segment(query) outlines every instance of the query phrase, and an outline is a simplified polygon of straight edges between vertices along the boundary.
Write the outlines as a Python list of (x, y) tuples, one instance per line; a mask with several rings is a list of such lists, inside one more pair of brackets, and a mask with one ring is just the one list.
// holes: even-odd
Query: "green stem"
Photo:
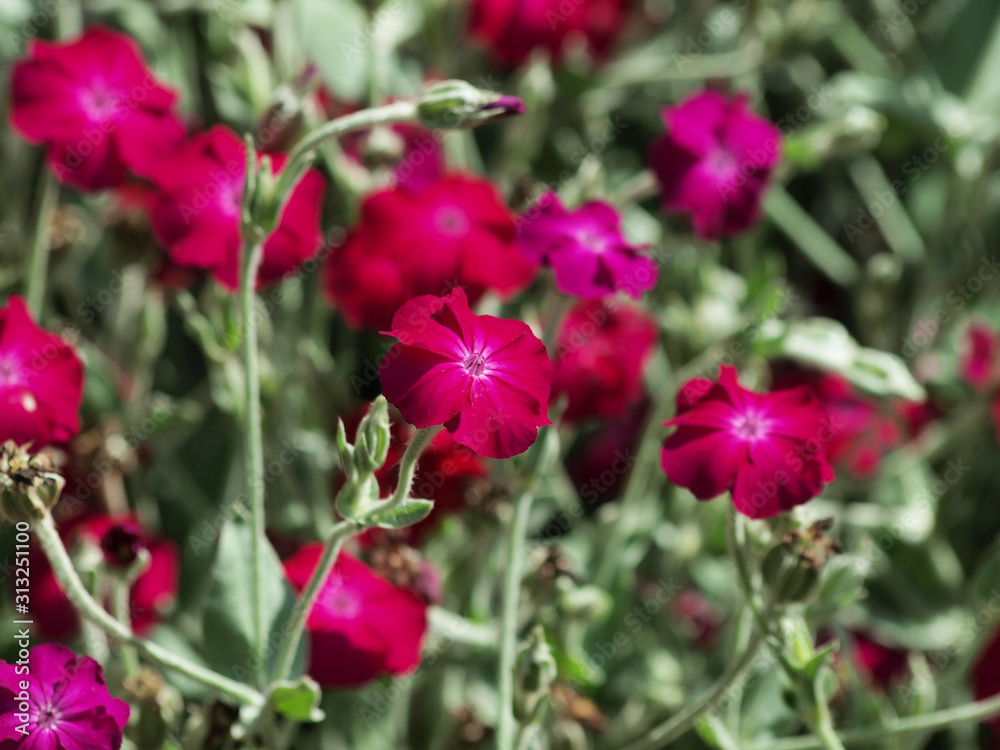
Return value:
[[(113, 596), (115, 616), (120, 623), (127, 628), (131, 628), (131, 613), (130, 594), (131, 582), (117, 577), (113, 582)], [(137, 652), (131, 644), (123, 641), (120, 645), (122, 662), (127, 676), (134, 677), (138, 675), (140, 666)]]
[(834, 728), (828, 707), (822, 703), (817, 710), (818, 715), (815, 725), (817, 739), (821, 742), (823, 750), (844, 750), (844, 747)]
[(710, 710), (726, 693), (734, 685), (740, 682), (755, 661), (764, 643), (764, 633), (758, 630), (751, 639), (741, 657), (737, 659), (714, 685), (663, 723), (653, 729), (644, 736), (627, 746), (624, 750), (653, 750), (664, 747), (687, 732), (697, 720)]
[(513, 714), (514, 671), (516, 655), (520, 591), (525, 555), (525, 539), (536, 487), (539, 479), (547, 473), (550, 465), (558, 456), (558, 434), (552, 427), (544, 428), (538, 439), (536, 462), (516, 503), (507, 544), (507, 566), (504, 579), (498, 664), (498, 716), (495, 747), (499, 750), (510, 750), (514, 745), (517, 722)]
[(251, 517), (252, 539), (251, 557), (252, 561), (251, 581), (253, 622), (252, 627), (254, 652), (259, 658), (259, 663), (263, 664), (267, 637), (264, 607), (265, 584), (261, 563), (266, 540), (265, 529), (264, 466), (261, 414), (257, 314), (254, 308), (256, 280), (263, 253), (263, 239), (250, 244), (244, 243), (244, 258), (239, 290), (243, 317), (244, 335), (243, 347), (245, 380), (244, 394), (245, 398), (244, 415), (245, 458)]
[(300, 175), (312, 160), (311, 152), (315, 151), (323, 141), (340, 136), (348, 132), (381, 124), (414, 121), (417, 115), (417, 102), (402, 101), (353, 113), (328, 122), (313, 130), (299, 141), (292, 149), (278, 179), (275, 193), (283, 204)]
[[(869, 744), (884, 746), (885, 741), (902, 735), (939, 730), (957, 724), (983, 720), (1000, 715), (1000, 695), (987, 699), (944, 710), (906, 718), (891, 722), (884, 726), (846, 731), (840, 733), (837, 739), (842, 745)], [(812, 735), (782, 740), (771, 740), (754, 747), (753, 750), (823, 750), (826, 746), (819, 736)]]
[(399, 506), (408, 499), (419, 459), (424, 449), (430, 442), (440, 427), (436, 426), (418, 430), (413, 436), (409, 442), (400, 463), (399, 479), (395, 491), (384, 506), (378, 510), (391, 510)]
[(533, 498), (533, 493), (530, 488), (521, 493), (518, 499), (508, 539), (507, 554), (507, 566), (505, 575), (501, 621), (498, 685), (499, 701), (499, 713), (496, 734), (496, 750), (507, 750), (514, 747), (516, 721), (512, 710), (514, 671), (516, 652), (521, 579), (525, 554), (525, 539)]
[(346, 540), (359, 531), (360, 527), (355, 521), (345, 520), (334, 525), (326, 540), (323, 552), (292, 613), (292, 617), (285, 628), (285, 638), (281, 645), (273, 674), (274, 680), (287, 679), (290, 674), (305, 627), (308, 616), (318, 597), (319, 593), (334, 567), (336, 560)]
[(134, 634), (130, 627), (116, 620), (93, 599), (82, 583), (68, 555), (51, 517), (46, 514), (35, 523), (34, 530), (37, 538), (52, 567), (56, 580), (67, 597), (82, 616), (119, 640), (132, 646), (145, 657), (158, 664), (228, 695), (245, 704), (260, 706), (264, 704), (264, 696), (257, 690), (193, 663), (154, 643), (145, 641)]
[(50, 230), (52, 215), (58, 201), (59, 185), (53, 173), (47, 167), (43, 167), (41, 179), (40, 191), (35, 214), (34, 235), (27, 260), (25, 293), (27, 305), (36, 319), (40, 318), (44, 302), (50, 247)]

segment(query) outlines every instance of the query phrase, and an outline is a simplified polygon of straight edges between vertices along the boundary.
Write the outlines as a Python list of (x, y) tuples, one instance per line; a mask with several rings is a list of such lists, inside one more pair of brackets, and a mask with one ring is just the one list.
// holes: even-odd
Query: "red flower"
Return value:
[[(332, 687), (354, 687), (362, 685), (383, 674), (401, 675), (419, 665), (421, 644), (427, 627), (426, 604), (413, 591), (393, 585), (374, 574), (369, 568), (346, 552), (341, 552), (308, 617), (307, 624), (311, 642), (308, 673), (322, 685)], [(318, 543), (304, 547), (285, 563), (285, 573), (292, 585), (300, 592), (306, 585), (323, 551), (323, 545)]]
[(58, 42), (28, 41), (28, 58), (15, 64), (11, 80), (11, 123), (28, 141), (47, 144), (47, 162), (59, 180), (83, 190), (95, 190), (123, 185), (128, 170), (147, 178), (160, 161), (169, 156), (183, 140), (185, 128), (173, 110), (177, 96), (154, 77), (134, 40), (123, 34), (98, 27), (86, 30), (77, 40)]
[(521, 321), (474, 315), (461, 288), (443, 297), (421, 296), (407, 302), (394, 316), (391, 334), (401, 341), (389, 350), (381, 366), (381, 381), (386, 398), (398, 408), (404, 418), (419, 429), (444, 424), (457, 442), (484, 456), (503, 459), (524, 452), (537, 438), (537, 427), (548, 424), (547, 409), (552, 367), (544, 346)]
[(871, 477), (880, 469), (884, 454), (902, 444), (903, 438), (902, 426), (898, 419), (879, 406), (874, 400), (859, 393), (845, 377), (839, 375), (794, 369), (788, 372), (779, 371), (774, 380), (775, 387), (786, 388), (797, 386), (809, 387), (826, 411), (834, 428), (826, 446), (826, 455), (829, 462), (838, 468), (844, 467), (853, 477), (860, 479)]
[(671, 604), (672, 615), (683, 625), (685, 630), (690, 634), (697, 648), (705, 650), (712, 648), (717, 641), (724, 623), (723, 612), (699, 591), (695, 589), (686, 589), (678, 594)]
[(972, 386), (978, 390), (989, 386), (993, 383), (997, 369), (998, 353), (1000, 353), (1000, 335), (991, 327), (983, 323), (973, 322), (966, 329), (962, 352), (959, 361), (959, 374)]
[(65, 442), (80, 430), (78, 412), (83, 399), (83, 365), (72, 347), (57, 336), (37, 327), (21, 297), (15, 295), (9, 298), (6, 308), (0, 309), (0, 411), (3, 415), (0, 425), (0, 443), (11, 439), (20, 444), (32, 442), (36, 450), (54, 442)]
[[(133, 516), (96, 515), (72, 524), (60, 531), (69, 545), (83, 543), (99, 547), (110, 567), (120, 567), (129, 565), (141, 548), (149, 551), (150, 565), (139, 575), (130, 592), (130, 607), (133, 629), (140, 634), (148, 633), (160, 619), (163, 611), (177, 597), (179, 578), (179, 552), (173, 541), (147, 533)], [(48, 639), (62, 640), (73, 636), (79, 629), (79, 621), (72, 606), (61, 589), (45, 556), (39, 551), (31, 550), (31, 608), (41, 633)]]
[(663, 211), (691, 213), (695, 233), (706, 239), (717, 239), (738, 234), (756, 223), (761, 214), (761, 199), (771, 173), (780, 159), (782, 144), (781, 131), (748, 109), (746, 96), (742, 94), (730, 99), (717, 92), (704, 91), (690, 97), (678, 106), (663, 109), (661, 113), (669, 132), (654, 143), (650, 152), (651, 165), (661, 185)]
[(621, 305), (607, 305), (597, 301), (578, 305), (570, 311), (560, 330), (551, 386), (554, 394), (568, 394), (569, 402), (564, 418), (570, 421), (579, 421), (593, 417), (609, 419), (620, 417), (644, 395), (643, 372), (656, 343), (658, 326), (655, 320), (637, 308)]
[[(980, 655), (972, 671), (973, 687), (976, 700), (983, 700), (1000, 694), (1000, 631), (998, 631)], [(996, 735), (996, 744), (1000, 748), (1000, 717), (995, 717), (989, 723)]]
[[(234, 291), (238, 286), (241, 246), (240, 226), (245, 168), (245, 146), (238, 136), (223, 126), (215, 126), (210, 130), (193, 137), (168, 164), (161, 166), (152, 177), (163, 192), (152, 215), (154, 231), (173, 261), (179, 265), (209, 269), (220, 284)], [(311, 169), (295, 187), (283, 211), (276, 229), (265, 241), (263, 260), (257, 279), (258, 287), (281, 279), (317, 253), (323, 243), (319, 222), (325, 187), (322, 175)], [(286, 157), (282, 155), (270, 155), (275, 169), (280, 169)]]
[(475, 176), (452, 174), (414, 190), (414, 184), (378, 191), (368, 196), (362, 205), (360, 222), (342, 246), (334, 251), (326, 267), (325, 286), (328, 295), (353, 327), (381, 329), (390, 325), (393, 313), (407, 300), (423, 294), (441, 295), (456, 287), (465, 288), (474, 305), (488, 288), (506, 297), (529, 285), (537, 267), (521, 254), (514, 242), (515, 229), (512, 215), (491, 183)]
[(548, 192), (520, 218), (518, 229), (518, 244), (526, 255), (536, 262), (544, 262), (553, 268), (557, 288), (564, 293), (586, 299), (599, 299), (623, 291), (637, 299), (656, 284), (658, 273), (654, 261), (640, 253), (641, 248), (630, 244), (621, 230), (621, 217), (614, 207), (602, 201), (591, 201), (572, 211), (567, 210), (554, 192)]
[(516, 66), (525, 61), (535, 48), (546, 49), (556, 62), (561, 59), (566, 42), (573, 37), (583, 38), (590, 54), (598, 59), (606, 57), (613, 40), (623, 23), (630, 4), (629, 0), (541, 0), (475, 0), (472, 7), (469, 25), (469, 35), (488, 46), (494, 58), (503, 65)]
[(766, 394), (755, 393), (739, 386), (735, 368), (722, 365), (717, 383), (703, 379), (690, 380), (681, 390), (677, 399), (677, 416), (664, 424), (678, 428), (665, 441), (661, 456), (663, 468), (670, 481), (689, 490), (700, 500), (708, 500), (730, 490), (737, 510), (750, 518), (766, 518), (800, 505), (819, 494), (824, 483), (832, 481), (834, 474), (826, 459), (825, 444), (834, 434), (823, 408), (807, 388), (780, 390)]
[(854, 647), (854, 659), (862, 673), (874, 684), (885, 691), (909, 673), (908, 652), (904, 649), (887, 645), (864, 632), (853, 631)]

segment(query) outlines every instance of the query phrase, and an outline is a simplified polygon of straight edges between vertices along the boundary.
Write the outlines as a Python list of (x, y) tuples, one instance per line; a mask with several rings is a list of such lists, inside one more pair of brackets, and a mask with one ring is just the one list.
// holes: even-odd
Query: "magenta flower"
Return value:
[(443, 297), (423, 296), (410, 300), (395, 313), (391, 335), (400, 340), (387, 353), (380, 368), (384, 394), (408, 422), (420, 428), (443, 424), (457, 442), (486, 457), (505, 458), (524, 452), (537, 438), (537, 427), (548, 424), (547, 410), (552, 367), (543, 344), (522, 321), (474, 315), (461, 288)]
[(572, 211), (567, 210), (555, 193), (547, 192), (519, 219), (517, 241), (522, 251), (536, 263), (545, 262), (553, 268), (557, 287), (564, 293), (587, 299), (597, 299), (623, 291), (636, 298), (655, 285), (659, 273), (653, 260), (641, 254), (641, 248), (628, 243), (622, 232), (620, 215), (612, 205), (599, 201), (591, 201)]
[[(346, 552), (341, 552), (331, 573), (323, 585), (307, 620), (307, 629), (310, 635), (308, 673), (320, 684), (331, 687), (358, 687), (383, 674), (398, 675), (409, 672), (419, 664), (421, 644), (427, 627), (426, 603), (411, 590), (394, 585), (377, 576), (369, 568)], [(303, 589), (314, 571), (324, 548), (318, 542), (302, 548), (284, 564), (287, 578), (298, 591)]]
[(128, 170), (147, 178), (159, 162), (170, 155), (183, 140), (185, 127), (173, 110), (177, 95), (154, 77), (134, 40), (123, 34), (99, 27), (88, 29), (75, 40), (59, 42), (32, 40), (28, 42), (28, 58), (14, 65), (11, 81), (11, 123), (30, 142), (47, 144), (47, 162), (59, 180), (85, 191), (123, 185)]
[(760, 218), (762, 196), (772, 171), (780, 159), (782, 144), (782, 133), (771, 123), (756, 115), (748, 108), (746, 96), (742, 94), (730, 99), (717, 92), (704, 91), (690, 97), (678, 106), (665, 108), (661, 113), (669, 132), (654, 143), (650, 152), (651, 166), (661, 185), (663, 211), (691, 214), (695, 233), (705, 239), (720, 239), (740, 233), (752, 226)]
[(100, 665), (88, 656), (78, 656), (63, 645), (44, 643), (31, 648), (27, 666), (0, 662), (0, 749), (9, 750), (80, 750), (86, 749), (117, 750), (121, 747), (124, 728), (131, 713), (127, 703), (110, 695)]
[(35, 324), (22, 298), (16, 295), (9, 298), (6, 308), (0, 309), (0, 414), (0, 441), (13, 440), (20, 444), (32, 442), (35, 449), (56, 442), (65, 442), (80, 430), (78, 412), (83, 399), (83, 366), (72, 347), (57, 336), (43, 330)]
[(1000, 335), (989, 325), (979, 322), (973, 322), (967, 327), (958, 366), (960, 375), (975, 388), (980, 389), (990, 386), (997, 370), (997, 362), (1000, 351)]
[(568, 394), (568, 404), (563, 417), (568, 421), (581, 421), (593, 417), (610, 419), (622, 416), (644, 396), (643, 373), (657, 340), (658, 325), (655, 319), (635, 307), (590, 301), (579, 304), (570, 311), (560, 330), (551, 387), (554, 394)]
[[(245, 165), (245, 146), (237, 135), (224, 126), (217, 126), (190, 139), (169, 164), (162, 165), (152, 177), (163, 192), (152, 214), (153, 230), (175, 264), (210, 270), (218, 282), (230, 290), (237, 289), (241, 248), (240, 225)], [(317, 254), (322, 244), (320, 216), (325, 188), (322, 176), (315, 170), (309, 170), (296, 186), (283, 210), (277, 227), (265, 241), (263, 258), (257, 281), (258, 287), (278, 281)], [(286, 157), (282, 155), (270, 155), (275, 169), (280, 169)]]
[(819, 494), (824, 484), (833, 480), (834, 473), (826, 458), (826, 445), (835, 433), (822, 407), (808, 388), (802, 387), (759, 394), (739, 386), (735, 368), (722, 365), (717, 383), (700, 378), (689, 381), (678, 394), (676, 416), (664, 425), (677, 428), (665, 441), (661, 455), (662, 466), (670, 481), (689, 490), (700, 500), (708, 500), (730, 490), (737, 511), (751, 518), (766, 518), (800, 505)]

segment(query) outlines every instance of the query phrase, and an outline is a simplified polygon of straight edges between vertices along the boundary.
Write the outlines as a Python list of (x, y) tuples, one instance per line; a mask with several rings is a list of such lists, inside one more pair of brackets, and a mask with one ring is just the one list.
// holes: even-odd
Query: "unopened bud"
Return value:
[(464, 81), (458, 80), (448, 80), (430, 86), (419, 98), (417, 104), (418, 118), (423, 125), (430, 128), (455, 129), (473, 127), (501, 117), (523, 114), (524, 110), (523, 102), (516, 97), (504, 96), (492, 91), (479, 89)]
[(63, 477), (57, 472), (48, 454), (30, 455), (26, 446), (19, 446), (13, 441), (7, 441), (0, 449), (0, 515), (10, 523), (36, 520), (46, 515), (58, 500), (65, 483)]
[(358, 471), (367, 473), (375, 471), (382, 467), (387, 457), (391, 438), (391, 431), (388, 410), (388, 403), (383, 395), (376, 398), (368, 412), (362, 419), (357, 432), (357, 437), (354, 448), (354, 464)]

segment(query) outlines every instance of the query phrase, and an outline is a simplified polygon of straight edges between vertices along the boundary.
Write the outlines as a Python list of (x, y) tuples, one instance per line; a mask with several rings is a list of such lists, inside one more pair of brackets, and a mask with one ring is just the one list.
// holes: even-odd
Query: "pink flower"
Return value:
[(469, 35), (488, 46), (494, 58), (503, 65), (516, 66), (525, 61), (534, 49), (546, 49), (557, 62), (562, 58), (565, 43), (574, 37), (584, 41), (590, 54), (598, 58), (604, 58), (624, 21), (630, 2), (626, 0), (530, 0), (474, 0), (469, 21)]
[[(393, 585), (374, 574), (369, 568), (346, 552), (341, 552), (308, 617), (307, 624), (311, 644), (307, 672), (322, 685), (332, 687), (354, 687), (362, 685), (383, 674), (399, 675), (410, 671), (419, 665), (421, 644), (427, 627), (426, 605), (413, 591)], [(304, 588), (316, 566), (324, 547), (318, 543), (304, 547), (285, 563), (285, 575), (299, 592)]]
[(381, 381), (386, 398), (398, 408), (404, 418), (419, 429), (444, 424), (456, 441), (483, 456), (505, 458), (524, 452), (537, 438), (537, 427), (548, 424), (547, 410), (552, 366), (544, 346), (523, 322), (473, 314), (461, 288), (443, 297), (421, 296), (407, 302), (395, 314), (391, 334), (401, 341), (390, 349), (381, 366)]
[(514, 221), (493, 184), (472, 175), (452, 174), (430, 183), (420, 182), (417, 189), (413, 183), (375, 192), (366, 198), (361, 209), (361, 220), (342, 246), (336, 249), (326, 265), (325, 286), (329, 298), (341, 310), (350, 325), (359, 328), (386, 328), (401, 305), (413, 297), (428, 294), (441, 295), (456, 287), (464, 287), (474, 304), (488, 288), (508, 297), (529, 285), (537, 267), (519, 252), (514, 242)]
[(978, 322), (972, 322), (966, 330), (963, 344), (963, 348), (959, 361), (959, 374), (974, 388), (981, 389), (991, 385), (997, 371), (998, 352), (1000, 354), (1000, 336), (993, 328), (986, 324)]
[[(138, 576), (130, 591), (130, 608), (133, 629), (140, 634), (148, 633), (161, 619), (162, 613), (175, 599), (178, 591), (180, 568), (180, 556), (176, 545), (168, 539), (147, 533), (133, 516), (96, 515), (81, 519), (59, 530), (70, 547), (81, 542), (99, 547), (110, 567), (129, 567), (141, 549), (146, 549), (150, 556), (149, 566)], [(61, 589), (45, 556), (33, 548), (30, 560), (32, 571), (30, 579), (31, 610), (41, 633), (49, 639), (66, 639), (78, 632), (79, 621), (72, 606)]]
[(763, 394), (747, 390), (739, 385), (735, 368), (722, 365), (717, 383), (700, 378), (689, 381), (678, 394), (676, 416), (664, 425), (678, 428), (665, 441), (661, 456), (663, 469), (671, 482), (689, 490), (700, 500), (708, 500), (730, 490), (737, 510), (750, 518), (766, 518), (800, 505), (819, 494), (824, 483), (832, 481), (835, 475), (826, 458), (824, 445), (834, 435), (823, 408), (808, 389), (803, 387)]
[[(1000, 631), (999, 629), (979, 656), (972, 670), (973, 689), (976, 700), (982, 700), (1000, 695)], [(996, 736), (996, 745), (1000, 748), (1000, 717), (996, 717), (988, 722)]]
[(134, 40), (123, 34), (99, 27), (88, 29), (75, 40), (59, 42), (32, 40), (28, 42), (28, 58), (14, 65), (11, 81), (11, 123), (28, 141), (47, 144), (47, 162), (59, 180), (87, 191), (123, 185), (128, 170), (147, 178), (160, 161), (169, 156), (184, 138), (185, 127), (173, 110), (177, 95), (154, 78)]
[(66, 442), (80, 430), (78, 412), (83, 399), (83, 365), (72, 347), (57, 336), (37, 327), (21, 297), (15, 295), (9, 298), (6, 308), (0, 309), (0, 411), (3, 415), (0, 425), (0, 441), (13, 440), (19, 444), (32, 442), (35, 449), (57, 442)]
[[(220, 284), (234, 291), (238, 286), (241, 246), (240, 226), (245, 168), (245, 146), (238, 136), (223, 126), (217, 126), (192, 138), (169, 163), (161, 166), (152, 177), (163, 192), (151, 216), (157, 239), (165, 246), (172, 261), (178, 265), (209, 269)], [(263, 260), (257, 279), (258, 287), (280, 280), (316, 255), (322, 244), (320, 217), (325, 187), (322, 175), (310, 169), (295, 187), (283, 211), (276, 229), (265, 241)], [(280, 169), (286, 157), (282, 155), (270, 155), (275, 169)]]
[(602, 201), (591, 201), (572, 211), (567, 210), (554, 192), (547, 192), (519, 219), (517, 240), (522, 251), (536, 263), (546, 263), (554, 269), (557, 288), (564, 293), (587, 299), (598, 299), (623, 291), (637, 299), (656, 284), (658, 273), (653, 260), (641, 254), (639, 247), (629, 244), (622, 232), (620, 215), (614, 207)]
[(691, 213), (695, 233), (705, 239), (718, 239), (741, 233), (757, 222), (761, 213), (761, 200), (770, 175), (780, 158), (782, 146), (781, 132), (769, 122), (757, 116), (748, 108), (746, 96), (742, 94), (730, 99), (717, 92), (703, 91), (692, 96), (679, 105), (661, 110), (669, 132), (654, 143), (650, 152), (650, 162), (662, 188), (663, 211)]
[(827, 413), (834, 428), (825, 448), (827, 460), (838, 469), (844, 468), (853, 478), (864, 479), (873, 476), (881, 467), (883, 456), (903, 442), (903, 432), (901, 420), (873, 399), (858, 392), (845, 377), (836, 374), (802, 370), (797, 368), (786, 371), (779, 367), (773, 382), (775, 387), (784, 388), (803, 386), (809, 387)]
[[(30, 649), (28, 671), (14, 664), (0, 662), (0, 746), (6, 750), (80, 750), (87, 748), (117, 750), (121, 747), (124, 729), (130, 714), (129, 705), (109, 694), (100, 665), (88, 656), (78, 656), (64, 646), (44, 642)], [(25, 722), (17, 714), (28, 713), (26, 736), (17, 729)]]
[(579, 421), (591, 418), (611, 419), (621, 416), (644, 396), (643, 372), (656, 343), (658, 328), (656, 320), (637, 308), (621, 305), (610, 306), (597, 302), (586, 302), (578, 305), (570, 311), (560, 330), (551, 386), (554, 394), (568, 394), (569, 401), (564, 417), (567, 421)]

